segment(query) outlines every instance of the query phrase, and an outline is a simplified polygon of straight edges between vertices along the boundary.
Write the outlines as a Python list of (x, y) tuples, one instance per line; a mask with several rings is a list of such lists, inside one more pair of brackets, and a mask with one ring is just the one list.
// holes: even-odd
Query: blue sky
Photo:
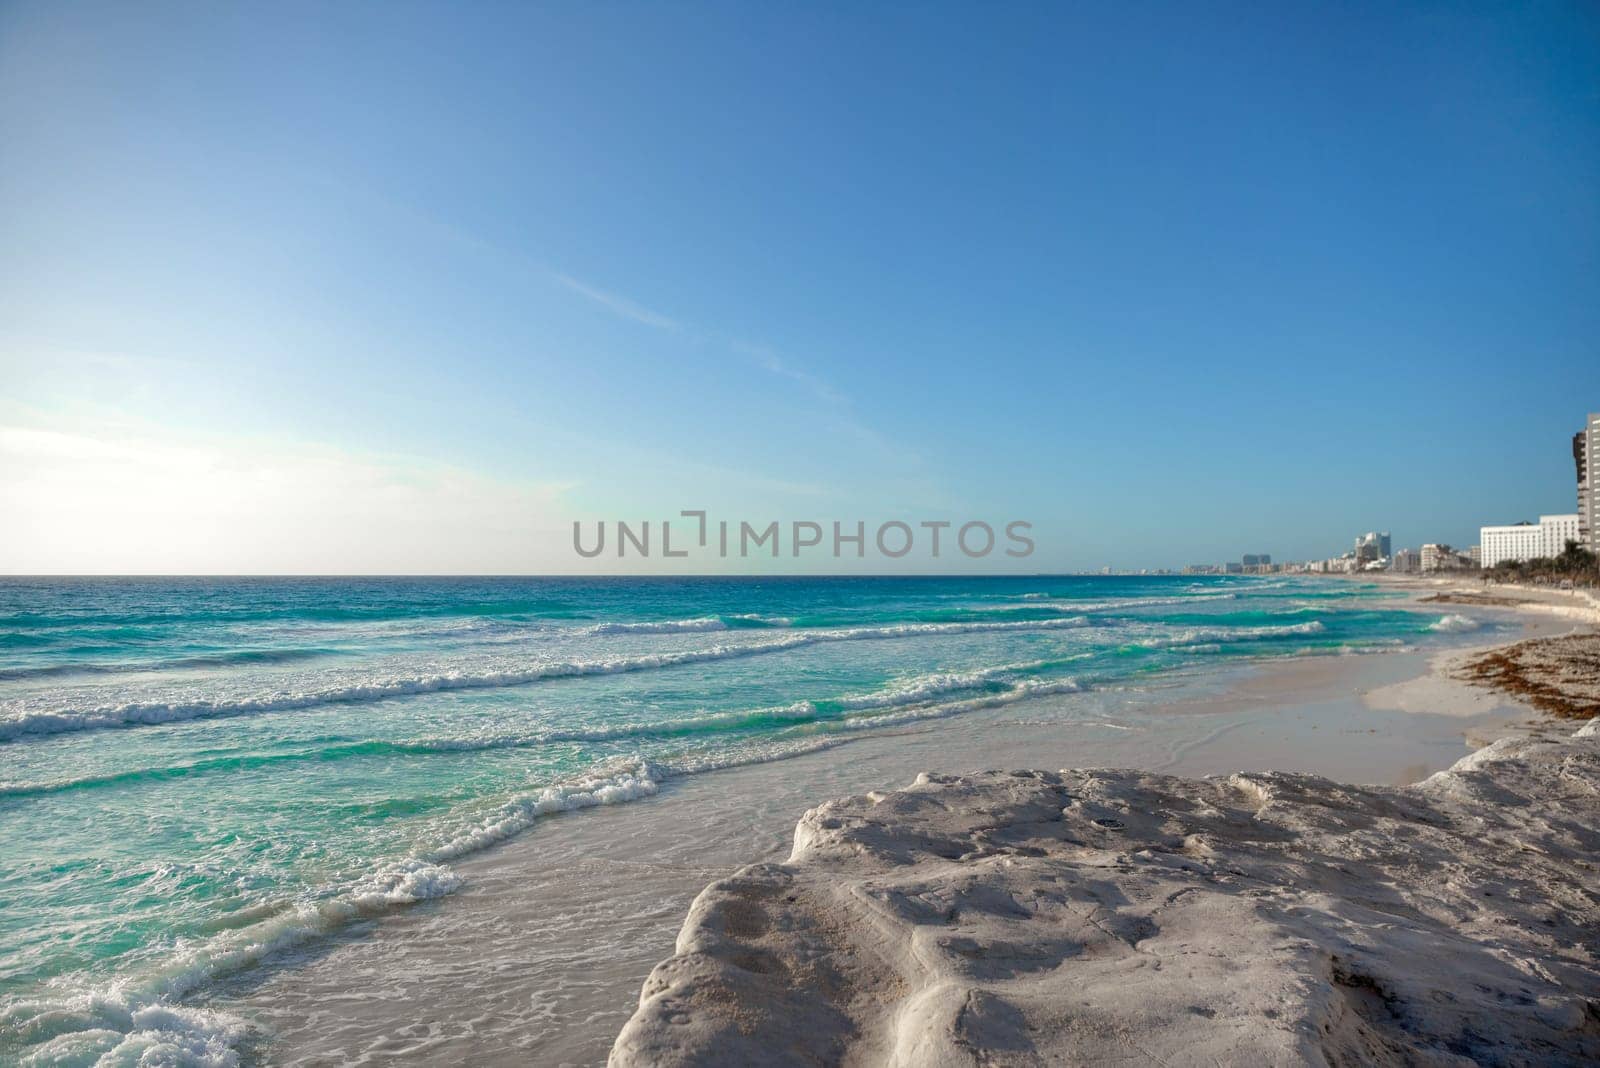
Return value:
[(17, 520), (0, 571), (557, 571), (592, 568), (569, 551), (572, 520), (661, 518), (695, 506), (750, 520), (1030, 519), (1039, 545), (1026, 570), (1179, 565), (1266, 550), (1281, 559), (1341, 552), (1362, 529), (1390, 528), (1397, 544), (1476, 541), (1476, 526), (1574, 509), (1568, 437), (1600, 402), (1600, 17), (1591, 5), (932, 5), (570, 4), (108, 5), (0, 3), (0, 500)]

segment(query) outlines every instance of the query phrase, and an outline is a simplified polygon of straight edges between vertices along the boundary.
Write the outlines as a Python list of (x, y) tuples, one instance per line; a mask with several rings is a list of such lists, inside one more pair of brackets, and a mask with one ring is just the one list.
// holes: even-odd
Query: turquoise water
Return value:
[(0, 580), (0, 1063), (231, 1062), (239, 1024), (176, 1003), (215, 978), (368, 916), (457, 889), (451, 861), (526, 831), (551, 812), (650, 799), (664, 780), (836, 746), (867, 731), (1136, 682), (1144, 676), (1252, 657), (1361, 652), (1420, 644), (1473, 625), (1467, 620), (1409, 611), (1375, 587), (1291, 579), (1075, 578), (856, 579)]

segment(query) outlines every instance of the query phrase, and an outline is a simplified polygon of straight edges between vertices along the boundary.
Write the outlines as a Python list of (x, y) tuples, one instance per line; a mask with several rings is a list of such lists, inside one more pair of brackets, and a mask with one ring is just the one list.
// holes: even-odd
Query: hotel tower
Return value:
[(1585, 547), (1593, 551), (1600, 551), (1600, 484), (1600, 430), (1600, 413), (1589, 413), (1585, 427), (1572, 437), (1572, 448), (1576, 471), (1578, 494), (1579, 539)]

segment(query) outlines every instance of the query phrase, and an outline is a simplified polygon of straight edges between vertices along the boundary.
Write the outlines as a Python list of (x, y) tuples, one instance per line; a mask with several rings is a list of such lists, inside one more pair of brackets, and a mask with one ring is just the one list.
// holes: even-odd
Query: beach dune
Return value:
[(1253, 773), (1195, 780), (1134, 771), (990, 772), (960, 777), (922, 776), (906, 789), (829, 802), (804, 814), (786, 863), (754, 865), (708, 887), (695, 901), (672, 954), (646, 980), (637, 1011), (614, 1043), (611, 1065), (812, 1064), (966, 1065), (973, 1064), (1588, 1064), (1600, 1061), (1600, 741), (1600, 720), (1558, 739), (1505, 738), (1412, 787), (1349, 786), (1306, 774)]

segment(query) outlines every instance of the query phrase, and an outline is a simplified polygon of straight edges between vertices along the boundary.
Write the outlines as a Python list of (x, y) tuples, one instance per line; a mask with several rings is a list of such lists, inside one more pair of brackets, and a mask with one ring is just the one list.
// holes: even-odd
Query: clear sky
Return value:
[[(1391, 529), (1397, 545), (1475, 542), (1477, 526), (1575, 509), (1568, 438), (1600, 403), (1600, 10), (1591, 4), (1084, 5), (581, 3), (96, 4), (0, 3), (0, 572), (540, 572), (618, 568), (572, 554), (571, 521), (660, 519), (694, 507), (733, 519), (1032, 521), (1038, 547), (1025, 569), (1166, 566), (1266, 551), (1278, 558), (1336, 554), (1364, 529)], [(782, 567), (840, 570), (823, 557)]]

